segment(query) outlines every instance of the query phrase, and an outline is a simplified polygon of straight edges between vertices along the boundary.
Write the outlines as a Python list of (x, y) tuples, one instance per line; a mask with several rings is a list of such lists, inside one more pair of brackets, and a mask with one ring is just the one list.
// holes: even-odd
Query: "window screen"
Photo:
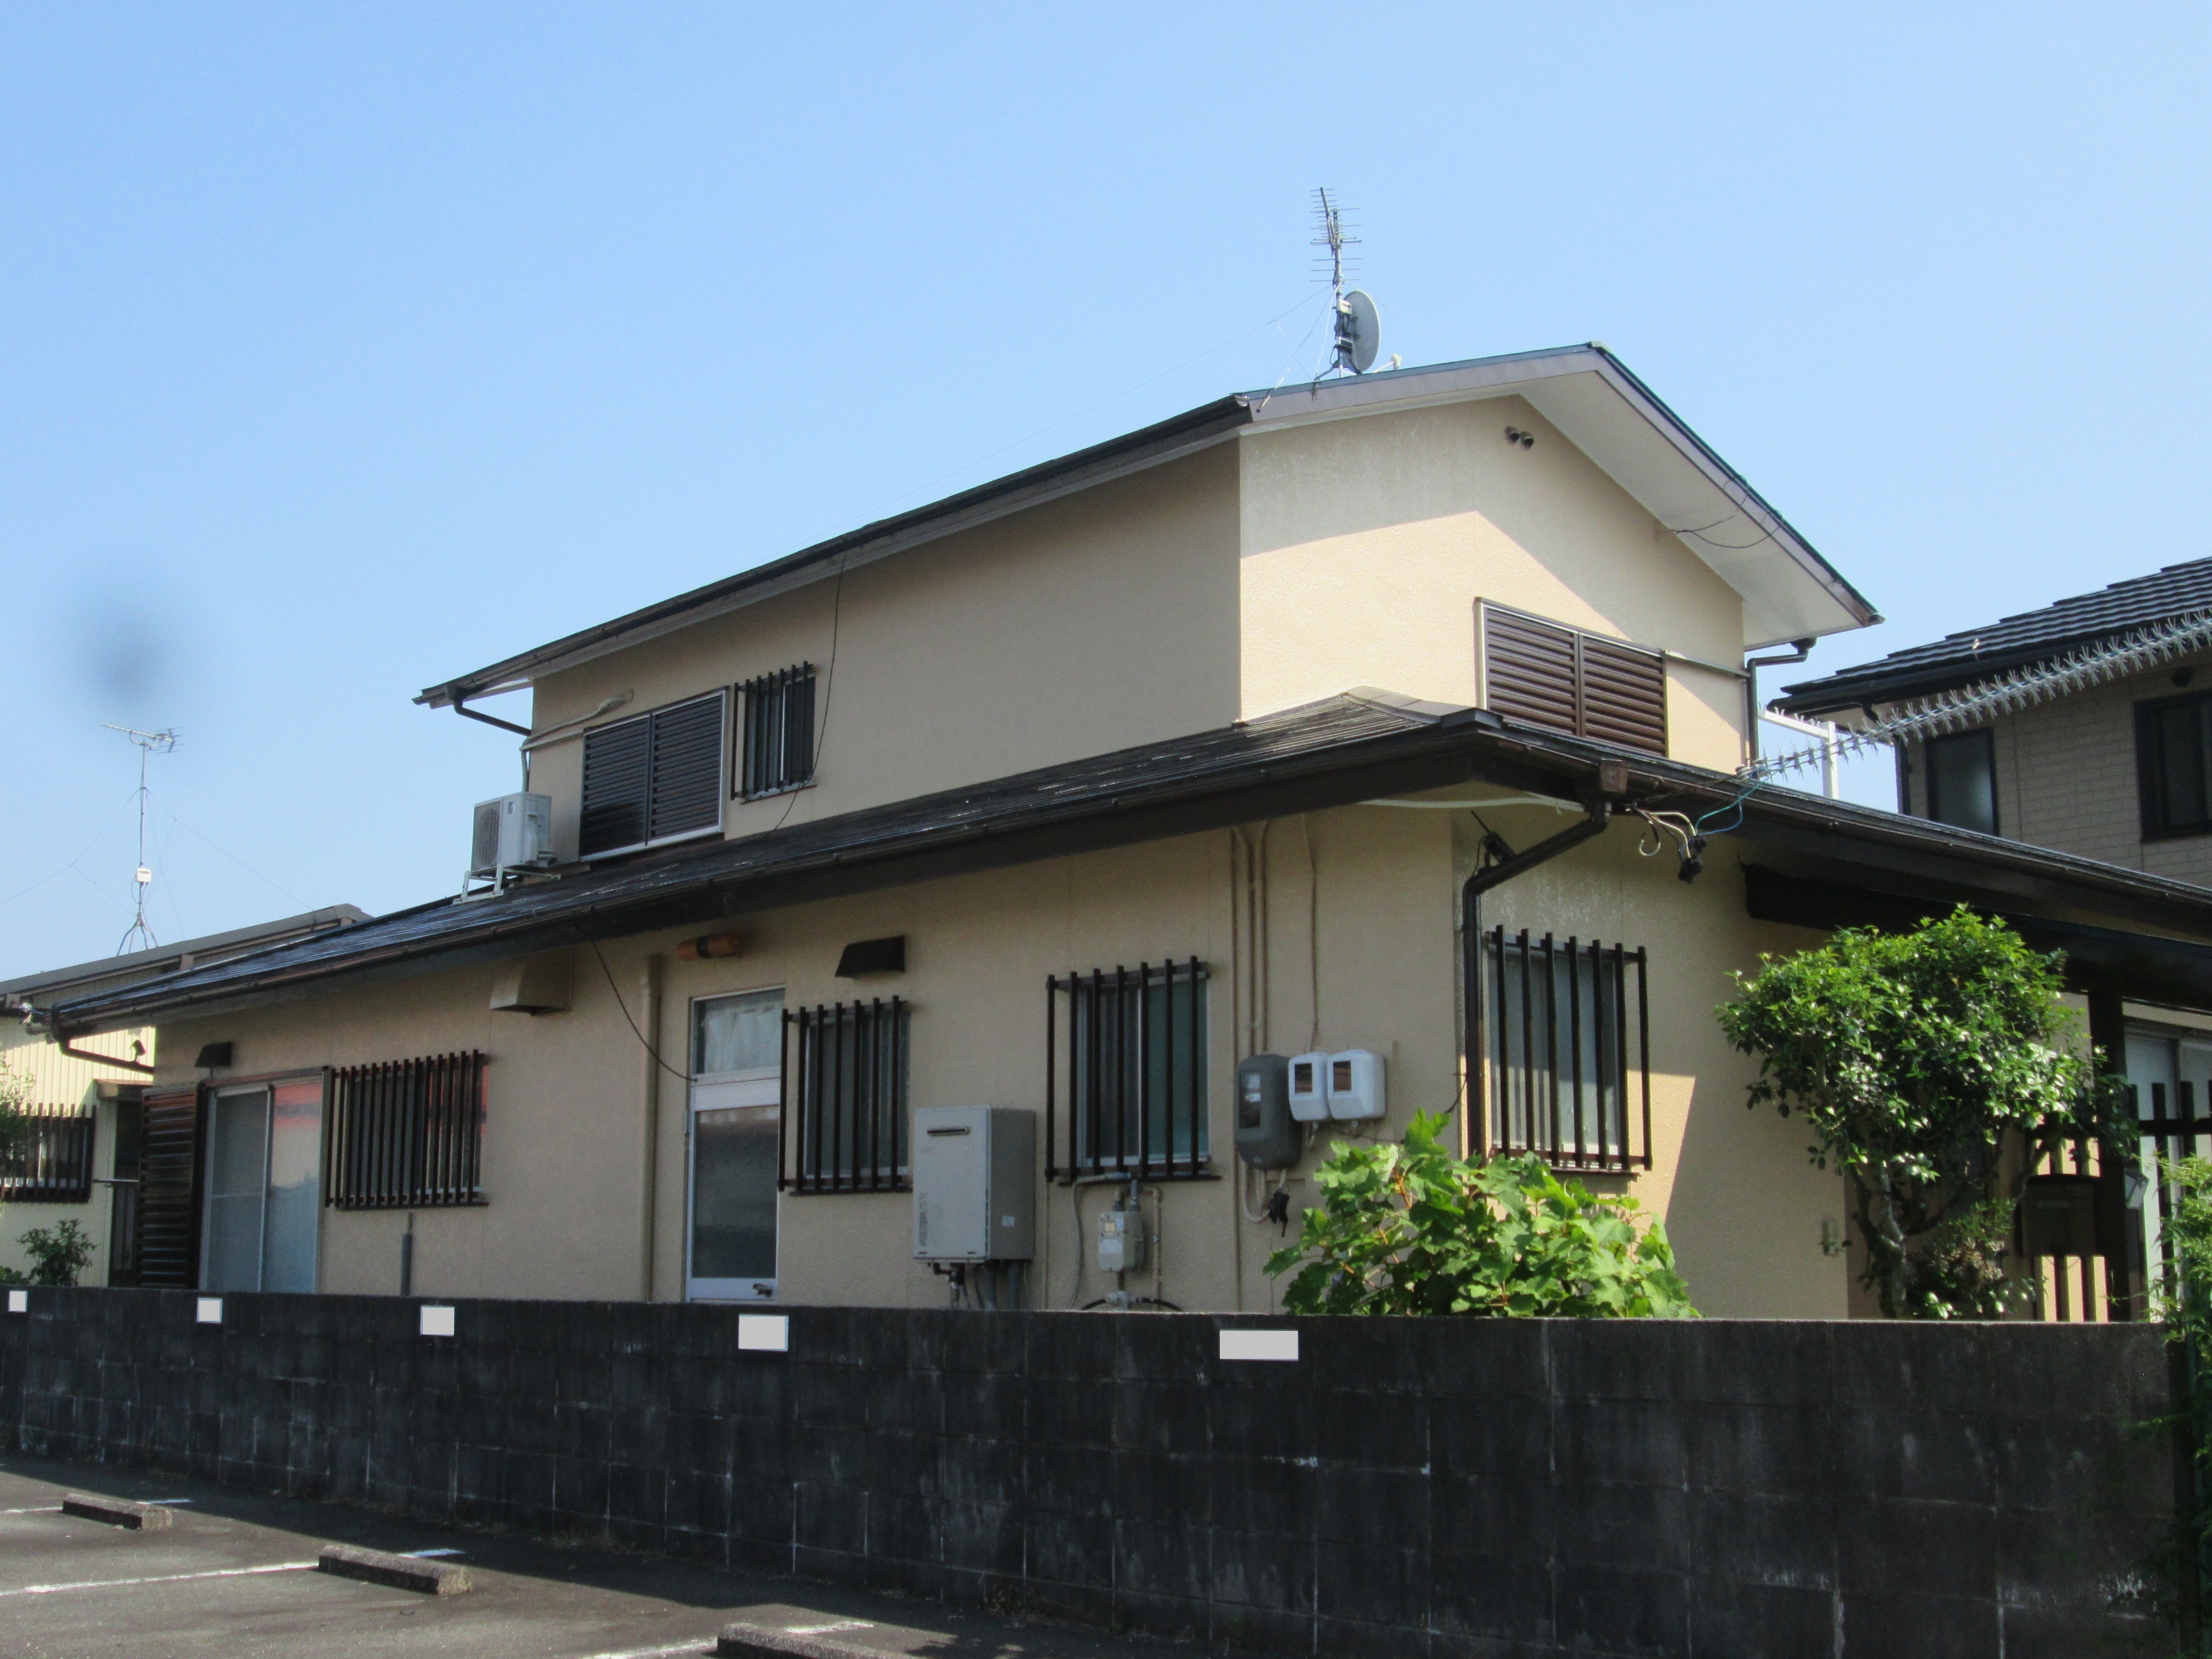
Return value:
[(811, 665), (803, 664), (746, 682), (740, 688), (744, 714), (738, 793), (749, 798), (797, 787), (811, 781), (813, 763), (815, 672)]
[(584, 858), (635, 848), (715, 828), (720, 824), (723, 696), (719, 692), (642, 714), (592, 732), (585, 738), (583, 797), (579, 849)]
[(1477, 605), (1484, 705), (1508, 719), (1655, 754), (1666, 752), (1665, 682), (1663, 654), (1484, 603)]
[(1929, 818), (1991, 836), (1998, 833), (1992, 732), (1986, 729), (1929, 739), (1925, 746)]
[(2212, 832), (2212, 699), (2201, 695), (2137, 705), (2138, 773), (2143, 836), (2146, 840)]

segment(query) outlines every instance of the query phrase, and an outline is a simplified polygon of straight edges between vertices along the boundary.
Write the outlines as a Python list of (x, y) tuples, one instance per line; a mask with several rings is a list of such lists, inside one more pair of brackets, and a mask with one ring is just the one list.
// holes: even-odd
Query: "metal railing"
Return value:
[[(793, 1094), (780, 1118), (779, 1187), (799, 1194), (908, 1190), (911, 1184), (908, 1137), (907, 1086), (910, 1004), (895, 998), (787, 1011), (784, 1016), (785, 1055), (783, 1072)], [(789, 1062), (795, 1044), (798, 1065)]]
[(91, 1109), (82, 1106), (33, 1106), (23, 1109), (28, 1132), (13, 1152), (0, 1152), (0, 1203), (83, 1203), (91, 1197), (95, 1118)]
[(1485, 985), (1469, 990), (1484, 1002), (1485, 1064), (1489, 1081), (1484, 1151), (1512, 1154), (1535, 1152), (1555, 1168), (1620, 1171), (1650, 1167), (1650, 1083), (1645, 950), (1506, 929), (1500, 925), (1484, 939)]
[(1210, 1174), (1206, 1109), (1207, 967), (1194, 957), (1185, 961), (1051, 977), (1048, 980), (1046, 1178), (1072, 1183), (1080, 1176), (1127, 1172), (1146, 1181), (1197, 1177)]
[(329, 1127), (324, 1143), (325, 1204), (341, 1209), (440, 1207), (482, 1204), (481, 1155), (486, 1054), (470, 1052), (343, 1068), (331, 1073)]

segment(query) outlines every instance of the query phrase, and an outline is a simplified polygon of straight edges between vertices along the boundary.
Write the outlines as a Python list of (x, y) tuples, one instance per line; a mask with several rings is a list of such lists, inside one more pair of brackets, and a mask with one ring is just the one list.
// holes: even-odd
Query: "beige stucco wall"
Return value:
[[(143, 1082), (143, 1075), (121, 1067), (103, 1066), (62, 1053), (58, 1046), (35, 1037), (14, 1021), (0, 1022), (0, 1065), (29, 1085), (26, 1101), (35, 1106), (75, 1106), (91, 1102), (95, 1107), (94, 1171), (96, 1177), (113, 1174), (116, 1107), (98, 1098), (100, 1082)], [(29, 1256), (19, 1242), (23, 1232), (33, 1228), (52, 1230), (63, 1219), (73, 1219), (95, 1242), (95, 1254), (80, 1278), (83, 1285), (106, 1283), (112, 1205), (108, 1187), (94, 1186), (90, 1201), (80, 1204), (13, 1202), (0, 1209), (0, 1266), (27, 1272)], [(151, 1028), (106, 1033), (78, 1045), (96, 1051), (131, 1057), (134, 1042), (150, 1055), (156, 1035)]]
[[(1363, 683), (1455, 705), (1476, 702), (1474, 603), (1483, 598), (1595, 632), (1728, 667), (1741, 661), (1744, 641), (1741, 598), (1525, 401), (1513, 397), (1249, 433), (1241, 443), (1242, 712), (1247, 716), (1299, 704)], [(1741, 761), (1741, 682), (1680, 664), (1670, 665), (1670, 740), (1675, 757), (1731, 770)], [(1502, 441), (1508, 424), (1538, 434), (1531, 450)]]
[[(1672, 856), (1641, 857), (1636, 824), (1622, 820), (1601, 837), (1484, 896), (1482, 923), (1647, 949), (1652, 1052), (1652, 1169), (1629, 1184), (1634, 1196), (1665, 1219), (1697, 1305), (1709, 1314), (1749, 1317), (1844, 1317), (1849, 1282), (1844, 1259), (1823, 1249), (1825, 1221), (1843, 1231), (1844, 1194), (1840, 1176), (1813, 1167), (1803, 1128), (1770, 1110), (1754, 1114), (1744, 1103), (1756, 1062), (1729, 1048), (1713, 1012), (1733, 992), (1730, 970), (1753, 972), (1760, 951), (1786, 954), (1821, 942), (1815, 933), (1756, 922), (1746, 916), (1736, 844), (1722, 836), (1708, 847), (1706, 872), (1692, 884), (1678, 881)], [(1538, 809), (1507, 809), (1489, 816), (1516, 845), (1527, 845), (1563, 822)]]
[[(662, 1052), (680, 1058), (692, 998), (781, 985), (792, 1006), (895, 992), (912, 1000), (911, 1103), (1043, 1106), (1043, 981), (1048, 974), (1198, 955), (1210, 964), (1209, 1100), (1214, 1164), (1226, 1179), (1171, 1185), (1152, 1200), (1160, 1231), (1152, 1261), (1128, 1288), (1193, 1308), (1271, 1308), (1280, 1288), (1261, 1272), (1276, 1232), (1239, 1214), (1261, 1195), (1239, 1181), (1228, 1107), (1252, 981), (1238, 945), (1247, 932), (1229, 833), (1213, 833), (768, 913), (748, 920), (744, 957), (692, 964), (673, 959), (674, 934), (607, 945), (607, 969), (636, 1015), (645, 957), (663, 958)], [(193, 1054), (204, 1040), (235, 1041), (240, 1076), (479, 1047), (490, 1054), (483, 1208), (417, 1212), (415, 1290), (424, 1295), (626, 1297), (640, 1294), (647, 1062), (594, 958), (580, 952), (571, 1012), (535, 1018), (487, 1012), (491, 969), (473, 969), (178, 1026), (162, 1034), (169, 1053)], [(1698, 1304), (1711, 1314), (1841, 1316), (1844, 1269), (1819, 1249), (1822, 1217), (1840, 1212), (1837, 1184), (1808, 1170), (1796, 1130), (1741, 1105), (1748, 1064), (1721, 1045), (1710, 1010), (1726, 991), (1725, 971), (1796, 937), (1744, 920), (1737, 872), (1724, 854), (1694, 890), (1674, 880), (1670, 860), (1641, 860), (1626, 825), (1492, 896), (1485, 918), (1651, 945), (1657, 1167), (1633, 1189), (1668, 1218)], [(1458, 1097), (1455, 813), (1356, 807), (1276, 822), (1267, 834), (1263, 1048), (1370, 1048), (1388, 1057), (1390, 1116), (1369, 1132), (1395, 1138), (1415, 1109), (1449, 1108)], [(946, 1287), (908, 1257), (908, 1196), (787, 1197), (781, 1205), (781, 1297), (786, 1302), (936, 1305)], [(325, 1212), (321, 1285), (331, 1291), (397, 1292), (403, 1214)], [(659, 1092), (655, 1296), (682, 1294), (686, 1113), (681, 1081), (665, 1077)], [(1046, 1193), (1031, 1297), (1038, 1305), (1081, 1304), (1113, 1287), (1078, 1260), (1069, 1192)], [(860, 986), (833, 977), (844, 942), (893, 933), (908, 937), (909, 972)], [(1530, 841), (1554, 821), (1506, 807), (1499, 827)], [(1084, 1191), (1087, 1259), (1101, 1188)], [(1310, 1160), (1288, 1183), (1295, 1205), (1311, 1193)]]
[[(608, 695), (635, 694), (608, 721), (807, 660), (817, 666), (817, 785), (792, 795), (727, 805), (725, 831), (736, 836), (1228, 724), (1236, 718), (1236, 458), (1227, 445), (951, 537), (581, 665), (538, 686), (532, 724), (543, 731), (586, 714)], [(583, 745), (569, 740), (537, 752), (532, 787), (553, 795), (558, 848), (574, 852)]]

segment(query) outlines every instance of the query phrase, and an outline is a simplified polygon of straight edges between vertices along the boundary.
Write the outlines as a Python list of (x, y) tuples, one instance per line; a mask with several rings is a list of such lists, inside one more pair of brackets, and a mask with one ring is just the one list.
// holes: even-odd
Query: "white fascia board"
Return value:
[(1866, 627), (1875, 617), (1796, 534), (1596, 349), (1579, 348), (1547, 354), (1346, 379), (1289, 387), (1257, 398), (1248, 434), (1364, 415), (1521, 395), (1745, 600), (1746, 650)]

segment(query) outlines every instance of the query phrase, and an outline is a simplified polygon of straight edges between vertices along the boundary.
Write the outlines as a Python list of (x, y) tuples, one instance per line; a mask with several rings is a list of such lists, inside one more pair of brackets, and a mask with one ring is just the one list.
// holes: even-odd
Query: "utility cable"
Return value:
[(631, 1016), (610, 968), (597, 942), (578, 924), (571, 923), (571, 928), (582, 941), (591, 948), (601, 968), (612, 994), (627, 1024), (640, 1043), (659, 1066), (689, 1085), (695, 1080), (690, 1074), (669, 1065), (653, 1042), (647, 1039)]

